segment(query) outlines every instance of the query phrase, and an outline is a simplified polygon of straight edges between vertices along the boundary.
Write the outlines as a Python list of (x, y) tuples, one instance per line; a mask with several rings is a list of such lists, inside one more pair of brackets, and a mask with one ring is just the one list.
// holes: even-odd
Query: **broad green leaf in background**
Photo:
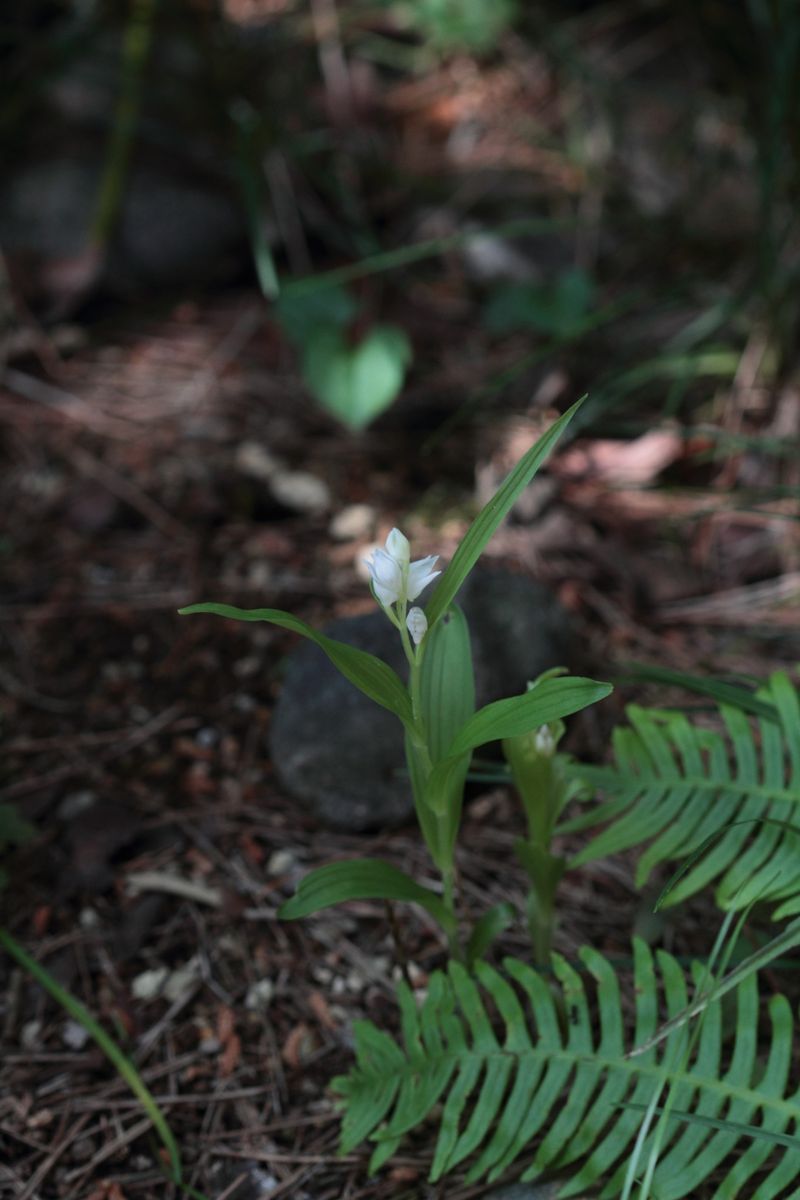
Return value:
[(441, 577), (425, 610), (429, 625), (433, 626), (451, 604), (462, 584), (480, 556), (487, 543), (550, 453), (586, 397), (582, 397), (557, 420), (517, 463), (493, 497), (484, 507), (475, 519), (459, 545), (450, 563)]
[(504, 283), (495, 290), (483, 310), (483, 322), (490, 332), (500, 334), (532, 329), (557, 337), (568, 337), (579, 331), (589, 314), (594, 297), (594, 285), (586, 273), (578, 269), (565, 271), (554, 283)]
[(361, 430), (390, 406), (401, 390), (407, 367), (412, 359), (412, 350), (407, 337), (399, 328), (388, 326), (374, 326), (357, 345), (351, 346), (340, 331), (329, 327), (320, 329), (305, 343), (302, 363), (305, 380), (314, 397), (333, 415), (353, 431)]
[(511, 24), (517, 12), (516, 0), (417, 0), (408, 0), (404, 7), (422, 34), (443, 51), (466, 50), (479, 53), (492, 50)]
[(280, 610), (268, 609), (244, 610), (230, 605), (212, 602), (203, 602), (179, 609), (181, 615), (205, 613), (247, 622), (267, 622), (297, 633), (316, 643), (342, 674), (365, 694), (379, 704), (395, 714), (406, 726), (412, 722), (411, 704), (406, 688), (397, 674), (382, 660), (364, 651), (319, 633), (291, 614)]
[(290, 289), (282, 292), (272, 310), (287, 339), (300, 348), (304, 347), (314, 333), (324, 329), (339, 330), (346, 328), (355, 317), (358, 305), (351, 293), (341, 286), (322, 286), (315, 290), (297, 294)]
[(278, 912), (280, 919), (292, 920), (304, 917), (345, 901), (359, 899), (375, 899), (416, 903), (427, 910), (448, 933), (455, 931), (455, 920), (435, 892), (418, 884), (402, 871), (390, 864), (378, 859), (357, 859), (333, 863), (310, 872), (299, 884), (296, 894), (282, 905)]

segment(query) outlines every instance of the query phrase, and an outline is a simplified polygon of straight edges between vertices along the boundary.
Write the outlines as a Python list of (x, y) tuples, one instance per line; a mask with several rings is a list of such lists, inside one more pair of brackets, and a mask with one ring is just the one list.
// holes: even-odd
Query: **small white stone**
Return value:
[(62, 1028), (62, 1041), (71, 1049), (78, 1051), (82, 1050), (89, 1040), (90, 1035), (83, 1025), (75, 1020), (68, 1020)]
[(346, 506), (337, 513), (332, 520), (329, 527), (330, 536), (335, 540), (342, 541), (351, 541), (368, 538), (374, 529), (376, 518), (375, 510), (370, 504), (359, 503)]
[(296, 865), (296, 859), (290, 850), (281, 849), (273, 852), (270, 857), (267, 864), (267, 874), (271, 876), (278, 876), (286, 874)]
[(324, 481), (306, 471), (281, 471), (273, 475), (270, 481), (270, 488), (274, 497), (284, 506), (294, 511), (306, 513), (322, 513), (330, 507), (331, 501), (330, 489)]
[(248, 989), (245, 1000), (245, 1007), (248, 1011), (265, 1012), (273, 998), (275, 989), (273, 981), (268, 978), (264, 978), (253, 983)]
[(32, 1051), (38, 1047), (42, 1024), (40, 1020), (35, 1019), (25, 1023), (21, 1028), (20, 1039), (21, 1044), (24, 1049)]
[(170, 973), (164, 987), (164, 996), (171, 1001), (175, 1001), (186, 993), (200, 977), (202, 968), (199, 956), (193, 956), (182, 966)]
[(136, 976), (131, 983), (131, 990), (134, 998), (144, 1001), (149, 1001), (160, 995), (169, 972), (167, 968), (162, 966), (145, 971)]
[(262, 481), (269, 481), (281, 468), (281, 464), (260, 443), (253, 441), (245, 441), (238, 446), (235, 459), (237, 468), (245, 474)]
[(86, 789), (70, 793), (64, 797), (59, 806), (57, 812), (59, 818), (67, 821), (72, 820), (93, 806), (97, 798), (96, 793), (90, 790)]

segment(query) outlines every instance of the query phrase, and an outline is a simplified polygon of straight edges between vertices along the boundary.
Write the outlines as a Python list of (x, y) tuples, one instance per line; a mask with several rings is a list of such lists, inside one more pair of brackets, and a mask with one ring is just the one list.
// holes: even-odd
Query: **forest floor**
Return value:
[[(3, 902), (8, 929), (119, 1038), (168, 1118), (192, 1185), (211, 1196), (373, 1197), (445, 1194), (423, 1187), (426, 1147), (404, 1152), (378, 1182), (365, 1180), (363, 1156), (336, 1157), (337, 1122), (327, 1083), (348, 1066), (354, 1017), (392, 1021), (394, 945), (382, 905), (362, 902), (287, 926), (275, 912), (307, 868), (352, 855), (380, 856), (426, 878), (429, 868), (413, 828), (359, 837), (322, 830), (274, 784), (266, 737), (290, 634), (177, 615), (178, 607), (202, 598), (287, 608), (314, 624), (372, 607), (356, 562), (396, 522), (449, 556), (476, 500), (476, 480), (516, 457), (547, 419), (547, 411), (455, 430), (443, 452), (425, 455), (424, 405), (400, 407), (359, 438), (342, 431), (311, 404), (248, 293), (182, 307), (164, 317), (127, 321), (65, 362), (57, 385), (26, 369), (9, 369), (1, 406), (5, 437), (1, 708), (4, 731), (2, 802), (13, 803), (37, 828), (36, 841), (18, 851)], [(734, 582), (720, 544), (736, 534), (763, 553), (765, 526), (730, 509), (725, 488), (688, 492), (648, 487), (647, 444), (581, 437), (553, 461), (544, 512), (518, 514), (491, 543), (489, 554), (545, 581), (568, 609), (597, 677), (613, 677), (632, 659), (694, 672), (765, 677), (798, 642), (797, 615), (780, 604), (786, 570), (768, 586)], [(149, 1119), (84, 1031), (5, 959), (0, 1134), (4, 1148), (0, 1195), (118, 1199), (173, 1195), (160, 1172)], [(647, 904), (632, 886), (632, 866), (621, 858), (570, 875), (562, 890), (558, 949), (570, 956), (584, 942), (624, 960), (632, 927), (646, 918)], [(524, 877), (511, 863), (521, 817), (506, 789), (479, 790), (468, 807), (459, 859), (466, 905), (508, 899), (523, 909)], [(253, 472), (254, 445), (322, 482), (331, 502), (316, 512), (296, 512), (276, 502)], [(658, 937), (676, 953), (703, 953), (715, 914), (708, 898), (669, 916)], [(415, 909), (398, 912), (406, 952), (420, 978), (443, 961), (444, 949), (433, 927)], [(355, 503), (371, 506), (370, 526), (355, 540), (334, 540), (329, 530), (338, 510)], [(675, 695), (640, 685), (617, 691), (616, 716), (625, 696), (666, 704)], [(586, 727), (581, 754), (601, 759), (611, 716), (603, 727)], [(500, 950), (525, 954), (524, 937), (503, 936)], [(628, 463), (636, 482), (620, 486), (615, 454)], [(450, 1182), (446, 1194), (459, 1200), (482, 1193)]]
[[(56, 335), (29, 322), (27, 350), (7, 346), (0, 385), (0, 798), (35, 826), (36, 838), (9, 856), (10, 885), (0, 895), (4, 928), (118, 1039), (168, 1119), (190, 1185), (214, 1200), (473, 1199), (487, 1192), (456, 1175), (445, 1187), (426, 1184), (431, 1144), (423, 1129), (374, 1181), (366, 1177), (366, 1153), (337, 1156), (338, 1121), (328, 1082), (350, 1065), (354, 1018), (395, 1026), (396, 945), (383, 904), (357, 902), (304, 921), (280, 923), (275, 913), (308, 869), (348, 855), (379, 856), (426, 880), (431, 870), (413, 827), (355, 837), (323, 829), (277, 786), (266, 743), (291, 634), (176, 613), (199, 599), (288, 609), (313, 625), (373, 608), (359, 563), (397, 524), (423, 552), (449, 558), (472, 515), (551, 420), (618, 360), (620, 345), (660, 347), (676, 329), (676, 312), (626, 316), (517, 370), (538, 334), (492, 338), (478, 320), (466, 259), (448, 251), (437, 267), (388, 296), (389, 315), (409, 333), (418, 358), (400, 400), (364, 433), (350, 434), (312, 402), (284, 337), (252, 284), (120, 309)], [(600, 408), (559, 452), (488, 547), (487, 556), (547, 585), (572, 618), (580, 661), (570, 666), (620, 683), (599, 717), (583, 721), (572, 751), (599, 762), (626, 702), (681, 703), (681, 692), (624, 678), (631, 662), (752, 682), (800, 661), (798, 459), (785, 451), (799, 435), (800, 399), (792, 380), (763, 383), (764, 328), (755, 324), (737, 344), (737, 366), (726, 379), (688, 379), (686, 404), (666, 415), (660, 383), (611, 425)], [(148, 1115), (81, 1026), (5, 955), (0, 956), (0, 1197), (20, 1200), (170, 1200), (177, 1195)], [(554, 211), (576, 201), (594, 232), (579, 252), (590, 267), (615, 259), (611, 296), (684, 271), (693, 251), (667, 242), (641, 250), (605, 225), (604, 205), (564, 156), (514, 138), (509, 113), (537, 96), (539, 119), (559, 102), (537, 56), (515, 45), (508, 66), (479, 74), (453, 65), (393, 92), (387, 112), (408, 172), (450, 171), (465, 212), (494, 191), (555, 196)], [(584, 943), (626, 963), (633, 928), (681, 956), (706, 955), (721, 920), (710, 895), (653, 918), (652, 896), (633, 887), (633, 863), (624, 855), (569, 874), (562, 887), (556, 947), (570, 959)], [(525, 882), (511, 852), (522, 818), (507, 788), (472, 786), (457, 863), (467, 912), (504, 900), (524, 909)], [(436, 927), (408, 906), (395, 914), (409, 968), (420, 983), (446, 959)], [(426, 234), (397, 207), (387, 215), (387, 243)], [(442, 156), (481, 119), (486, 127), (455, 164)], [(499, 938), (497, 953), (526, 954), (526, 940), (516, 928)], [(381, 285), (366, 282), (366, 305), (377, 304)], [(680, 310), (678, 325), (702, 312)]]

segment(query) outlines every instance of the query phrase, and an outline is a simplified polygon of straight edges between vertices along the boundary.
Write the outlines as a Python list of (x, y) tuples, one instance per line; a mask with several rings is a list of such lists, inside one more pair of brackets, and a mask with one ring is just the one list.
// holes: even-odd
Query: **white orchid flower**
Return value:
[(409, 611), (406, 620), (406, 624), (412, 639), (416, 647), (420, 644), (428, 629), (428, 622), (424, 612), (421, 608), (414, 606)]
[(410, 546), (407, 538), (398, 529), (393, 528), (387, 537), (384, 547), (376, 549), (366, 563), (375, 594), (381, 604), (387, 608), (396, 603), (404, 604), (417, 598), (428, 583), (442, 572), (432, 570), (439, 556), (430, 556), (415, 562), (410, 562)]

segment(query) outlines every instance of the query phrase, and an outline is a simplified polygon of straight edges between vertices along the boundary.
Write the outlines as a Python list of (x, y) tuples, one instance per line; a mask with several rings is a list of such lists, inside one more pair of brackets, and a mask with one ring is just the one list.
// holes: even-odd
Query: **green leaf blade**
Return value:
[(267, 622), (299, 634), (315, 643), (347, 679), (377, 703), (391, 711), (406, 725), (412, 724), (411, 705), (407, 690), (397, 674), (385, 663), (375, 656), (318, 632), (301, 620), (282, 610), (268, 609), (244, 610), (231, 605), (213, 602), (202, 602), (179, 609), (181, 615), (210, 614), (245, 622)]
[(281, 920), (293, 920), (308, 916), (324, 909), (349, 900), (373, 899), (416, 903), (425, 909), (446, 929), (452, 927), (453, 921), (439, 896), (433, 891), (418, 884), (397, 867), (378, 859), (356, 859), (329, 864), (306, 875), (299, 885), (296, 893), (279, 908), (278, 915)]
[(488, 742), (524, 735), (547, 723), (572, 714), (608, 696), (613, 689), (611, 684), (580, 677), (561, 677), (546, 680), (523, 695), (494, 702), (480, 710), (464, 725), (449, 748), (449, 756), (457, 756)]
[(487, 543), (547, 458), (583, 402), (585, 396), (565, 412), (521, 459), (508, 475), (499, 489), (477, 516), (459, 545), (449, 565), (442, 575), (426, 609), (429, 626), (433, 626), (448, 609), (465, 579), (474, 566)]

